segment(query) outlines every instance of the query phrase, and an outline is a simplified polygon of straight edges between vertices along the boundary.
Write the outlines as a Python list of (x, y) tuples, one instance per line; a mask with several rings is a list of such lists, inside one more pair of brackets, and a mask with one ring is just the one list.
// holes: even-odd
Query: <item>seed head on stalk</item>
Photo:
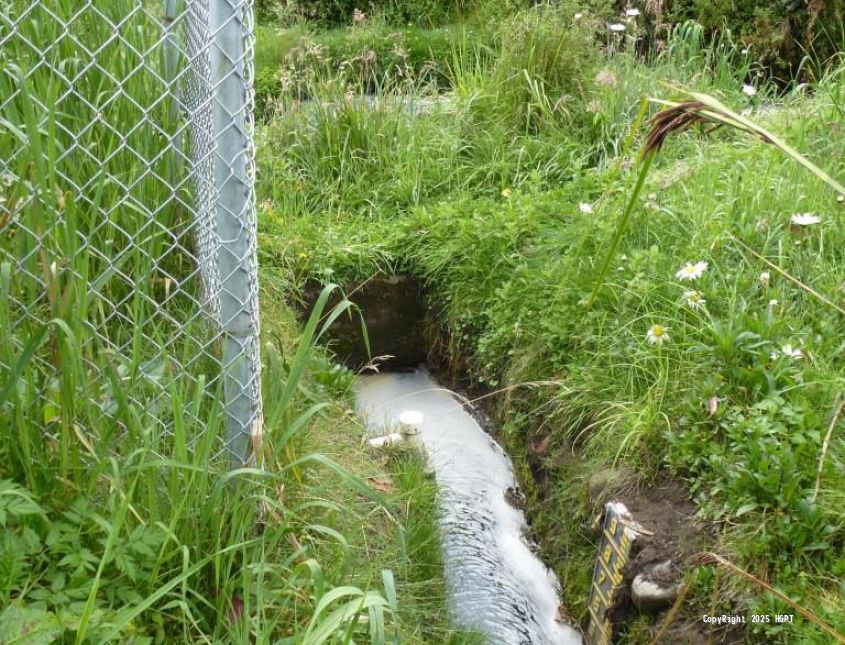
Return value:
[(640, 168), (634, 188), (623, 212), (593, 290), (586, 304), (588, 308), (593, 304), (609, 272), (612, 260), (643, 186), (651, 164), (670, 135), (683, 132), (695, 125), (707, 125), (707, 134), (718, 128), (726, 126), (754, 136), (775, 147), (810, 171), (834, 190), (840, 199), (845, 199), (845, 186), (838, 182), (807, 158), (771, 132), (734, 111), (710, 95), (696, 92), (684, 92), (691, 99), (684, 101), (669, 101), (661, 99), (651, 99), (652, 103), (664, 106), (651, 120), (648, 134), (640, 154)]

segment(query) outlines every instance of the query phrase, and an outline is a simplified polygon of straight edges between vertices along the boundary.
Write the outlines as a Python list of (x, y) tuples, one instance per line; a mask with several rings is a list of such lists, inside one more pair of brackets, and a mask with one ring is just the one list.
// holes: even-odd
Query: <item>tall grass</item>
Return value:
[[(580, 162), (572, 151), (578, 130), (577, 119), (572, 116), (582, 99), (573, 80), (596, 56), (583, 31), (569, 31), (572, 19), (550, 9), (530, 12), (506, 22), (498, 33), (494, 52), (465, 34), (445, 61), (434, 61), (444, 67), (449, 93), (442, 94), (422, 76), (412, 74), (379, 80), (374, 86), (374, 100), (352, 94), (344, 73), (314, 66), (304, 86), (280, 101), (288, 107), (261, 134), (265, 150), (264, 193), (281, 213), (328, 212), (343, 216), (391, 211), (404, 212), (423, 201), (463, 190), (491, 195), (529, 181), (563, 181)], [(291, 152), (285, 160), (269, 153), (278, 145)], [(303, 104), (295, 99), (304, 92), (311, 100)]]
[[(341, 220), (361, 215), (401, 214), (422, 203), (458, 193), (496, 197), (502, 190), (551, 188), (573, 179), (590, 166), (601, 166), (621, 156), (642, 96), (660, 94), (664, 82), (691, 83), (704, 91), (721, 92), (750, 104), (740, 91), (752, 64), (727, 34), (706, 43), (701, 27), (691, 22), (676, 26), (661, 49), (650, 53), (653, 63), (646, 72), (634, 47), (610, 54), (594, 40), (593, 21), (576, 17), (574, 5), (533, 7), (506, 17), (482, 35), (471, 29), (454, 39), (448, 52), (434, 62), (446, 80), (432, 85), (425, 75), (381, 73), (365, 83), (370, 97), (357, 96), (361, 86), (347, 77), (357, 64), (330, 65), (327, 60), (303, 65), (295, 84), (279, 99), (284, 108), (262, 132), (262, 193), (277, 212), (337, 215)], [(279, 146), (290, 152), (284, 158), (272, 152)], [(366, 41), (358, 39), (357, 49), (367, 51)], [(757, 102), (766, 94), (760, 86)], [(271, 44), (274, 37), (267, 32), (264, 36)]]
[(84, 10), (67, 0), (10, 3), (0, 16), (0, 269), (0, 603), (0, 642), (20, 642), (37, 632), (46, 642), (311, 643), (360, 641), (385, 642), (398, 606), (389, 576), (384, 576), (384, 594), (352, 586), (334, 587), (310, 549), (293, 538), (316, 534), (342, 538), (335, 530), (320, 523), (314, 509), (332, 504), (309, 499), (303, 471), (332, 473), (377, 506), (383, 501), (367, 486), (322, 454), (299, 452), (299, 439), (323, 407), (302, 393), (302, 378), (311, 358), (326, 292), (291, 358), (283, 361), (276, 346), (267, 346), (264, 385), (267, 424), (261, 444), (253, 446), (265, 467), (228, 471), (228, 462), (218, 458), (225, 431), (215, 362), (201, 311), (189, 229), (191, 201), (177, 149), (171, 145), (177, 130), (165, 83), (161, 23), (148, 17), (158, 10), (123, 0)]
[[(842, 445), (836, 421), (841, 388), (841, 205), (819, 174), (808, 173), (769, 144), (723, 129), (706, 138), (687, 131), (658, 159), (633, 198), (632, 158), (653, 108), (641, 100), (681, 85), (712, 96), (741, 118), (760, 121), (769, 133), (810, 156), (827, 177), (842, 183), (841, 145), (842, 71), (832, 67), (819, 83), (779, 95), (757, 73), (748, 56), (728, 37), (706, 42), (699, 27), (690, 23), (676, 27), (661, 49), (640, 57), (635, 46), (590, 52), (563, 111), (548, 117), (556, 77), (544, 75), (540, 49), (555, 39), (511, 38), (485, 60), (456, 48), (451, 63), (450, 123), (392, 112), (396, 126), (443, 137), (418, 140), (419, 155), (451, 166), (433, 166), (419, 178), (418, 202), (390, 202), (381, 191), (398, 180), (407, 165), (390, 172), (388, 145), (359, 146), (353, 154), (336, 147), (325, 191), (304, 183), (294, 187), (301, 204), (329, 203), (338, 191), (353, 190), (352, 201), (367, 205), (356, 212), (298, 209), (268, 181), (263, 251), (289, 269), (292, 282), (308, 277), (361, 280), (385, 267), (410, 272), (425, 285), (458, 359), (467, 359), (475, 378), (503, 392), (504, 436), (523, 458), (524, 471), (541, 472), (534, 523), (562, 577), (572, 612), (585, 616), (594, 543), (587, 527), (597, 509), (586, 502), (590, 471), (623, 467), (643, 486), (671, 477), (685, 483), (703, 515), (724, 533), (712, 547), (842, 632), (841, 547), (845, 519), (835, 504), (840, 501)], [(688, 599), (697, 610), (790, 613), (779, 598), (699, 570)], [(798, 617), (795, 626), (755, 628), (771, 642), (828, 642), (828, 636)], [(307, 155), (284, 171), (300, 179), (325, 168), (319, 136)], [(376, 190), (337, 170), (370, 164), (378, 168)], [(700, 277), (687, 282), (676, 275), (686, 263), (708, 263)], [(630, 223), (612, 254), (608, 246), (627, 207)], [(599, 297), (586, 306), (608, 256), (611, 262)], [(647, 333), (657, 325), (668, 329), (669, 341), (651, 344)], [(804, 226), (791, 220), (800, 213), (814, 213), (821, 222)], [(460, 154), (447, 158), (428, 153), (457, 143)], [(266, 166), (279, 160), (267, 149)]]

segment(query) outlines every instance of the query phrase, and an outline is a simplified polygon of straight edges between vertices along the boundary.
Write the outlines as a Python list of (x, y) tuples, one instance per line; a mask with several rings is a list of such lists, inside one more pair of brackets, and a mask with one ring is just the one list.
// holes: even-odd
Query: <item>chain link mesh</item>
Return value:
[[(156, 2), (128, 0), (0, 0), (0, 261), (9, 275), (5, 308), (9, 352), (0, 353), (0, 374), (12, 374), (16, 360), (39, 328), (64, 320), (91, 377), (88, 395), (105, 415), (115, 415), (122, 398), (114, 390), (118, 381), (126, 399), (162, 437), (173, 431), (177, 396), (202, 402), (180, 410), (202, 421), (222, 417), (229, 431), (219, 439), (218, 454), (228, 451), (235, 461), (246, 461), (249, 435), (262, 424), (258, 313), (254, 147), (252, 0), (167, 0)], [(45, 376), (26, 400), (47, 410), (63, 380), (54, 339), (35, 350), (30, 360)], [(97, 420), (88, 417), (73, 421), (82, 432)], [(46, 411), (43, 425), (47, 436), (56, 430)], [(118, 380), (103, 372), (108, 364)]]

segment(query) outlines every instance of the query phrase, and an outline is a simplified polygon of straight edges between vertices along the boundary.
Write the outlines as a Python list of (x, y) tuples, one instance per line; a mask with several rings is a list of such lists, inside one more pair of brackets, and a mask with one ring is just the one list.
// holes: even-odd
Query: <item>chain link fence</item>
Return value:
[[(91, 378), (87, 394), (103, 416), (114, 415), (120, 405), (132, 405), (150, 430), (165, 436), (189, 414), (200, 427), (212, 420), (225, 427), (215, 453), (229, 452), (235, 465), (250, 461), (250, 436), (261, 432), (262, 417), (259, 343), (253, 132), (252, 0), (0, 0), (0, 264), (4, 269), (2, 342), (8, 349), (0, 354), (0, 374), (12, 375), (23, 353), (43, 374), (34, 392), (18, 392), (19, 396), (44, 410), (42, 422), (48, 437), (56, 423), (51, 414), (61, 400), (63, 368), (54, 339), (31, 349), (27, 343), (40, 328), (62, 321)], [(98, 422), (90, 416), (72, 421), (78, 428)]]

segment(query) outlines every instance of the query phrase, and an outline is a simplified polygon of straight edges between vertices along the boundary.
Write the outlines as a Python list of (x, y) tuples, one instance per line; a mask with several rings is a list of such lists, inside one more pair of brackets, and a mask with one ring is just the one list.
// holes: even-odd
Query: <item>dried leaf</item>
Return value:
[(371, 487), (380, 492), (387, 493), (391, 493), (395, 491), (394, 483), (392, 478), (388, 476), (382, 476), (380, 477), (371, 477), (367, 478), (367, 482), (371, 485)]
[(711, 396), (707, 404), (708, 416), (713, 417), (716, 413), (718, 409), (719, 403), (719, 398), (715, 396)]

